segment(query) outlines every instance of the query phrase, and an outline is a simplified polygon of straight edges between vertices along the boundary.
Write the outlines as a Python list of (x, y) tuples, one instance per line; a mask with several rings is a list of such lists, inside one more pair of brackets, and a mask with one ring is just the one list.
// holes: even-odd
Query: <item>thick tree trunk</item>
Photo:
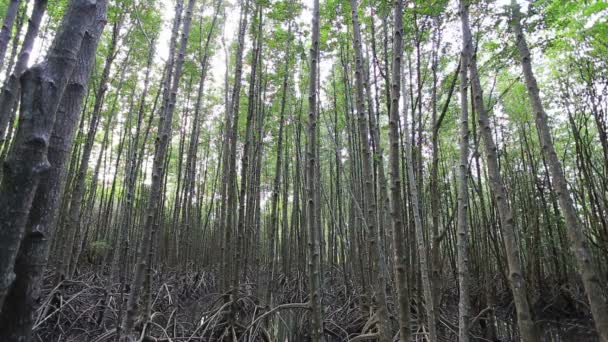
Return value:
[(118, 45), (118, 36), (122, 21), (120, 18), (119, 22), (115, 23), (112, 35), (112, 39), (105, 62), (98, 88), (95, 94), (95, 101), (84, 146), (82, 152), (80, 164), (77, 175), (72, 187), (67, 223), (65, 228), (69, 238), (63, 249), (64, 253), (63, 263), (59, 265), (57, 270), (59, 279), (65, 277), (70, 278), (73, 274), (78, 263), (78, 257), (81, 249), (83, 232), (87, 227), (81, 227), (81, 210), (84, 202), (85, 186), (86, 177), (93, 145), (101, 115), (102, 107), (107, 89), (110, 76), (110, 71), (116, 56), (116, 49)]
[(47, 262), (52, 231), (57, 220), (59, 207), (66, 183), (67, 164), (77, 125), (92, 68), (94, 63), (98, 42), (106, 22), (107, 1), (100, 1), (97, 5), (96, 18), (85, 34), (81, 47), (77, 64), (61, 100), (48, 148), (48, 160), (52, 166), (47, 174), (42, 177), (33, 200), (31, 211), (27, 221), (26, 230), (15, 264), (16, 279), (4, 304), (0, 318), (0, 341), (30, 341), (34, 319), (33, 314), (40, 300), (40, 290), (43, 272)]
[(84, 0), (73, 0), (69, 5), (60, 29), (44, 62), (34, 66), (24, 73), (21, 79), (22, 92), (19, 125), (11, 151), (4, 166), (5, 170), (0, 188), (0, 222), (0, 307), (4, 302), (8, 291), (15, 279), (14, 263), (24, 232), (25, 227), (35, 193), (41, 176), (49, 170), (50, 166), (47, 156), (48, 146), (60, 101), (76, 64), (83, 38), (93, 19), (97, 3)]

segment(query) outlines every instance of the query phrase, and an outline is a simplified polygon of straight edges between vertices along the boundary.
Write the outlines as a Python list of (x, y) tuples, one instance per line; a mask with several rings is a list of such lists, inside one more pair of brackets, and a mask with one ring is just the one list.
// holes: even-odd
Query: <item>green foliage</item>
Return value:
[(0, 1), (0, 18), (3, 18), (6, 14), (6, 13), (9, 3), (10, 0), (4, 0)]
[(104, 240), (99, 240), (91, 242), (88, 246), (88, 248), (83, 252), (86, 257), (88, 262), (97, 265), (101, 264), (104, 257), (109, 253), (112, 248), (108, 242)]
[(270, 10), (267, 14), (268, 18), (278, 22), (283, 22), (285, 23), (295, 19), (302, 13), (303, 7), (301, 3), (295, 1), (287, 0), (280, 0), (271, 3)]
[(548, 44), (549, 52), (554, 55), (585, 50), (588, 55), (605, 60), (608, 49), (608, 3), (603, 0), (588, 1), (546, 0), (539, 2), (537, 10), (541, 12), (546, 26), (551, 29), (555, 30), (555, 39)]
[(65, 11), (67, 7), (69, 0), (49, 0), (48, 2), (46, 14), (48, 15), (49, 24), (49, 28), (56, 30)]
[(498, 88), (501, 93), (506, 92), (502, 100), (502, 104), (506, 113), (508, 114), (510, 120), (516, 123), (532, 122), (534, 117), (533, 111), (527, 97), (527, 91), (525, 86), (521, 81), (517, 81), (513, 84), (511, 80), (505, 79), (501, 79), (499, 82)]

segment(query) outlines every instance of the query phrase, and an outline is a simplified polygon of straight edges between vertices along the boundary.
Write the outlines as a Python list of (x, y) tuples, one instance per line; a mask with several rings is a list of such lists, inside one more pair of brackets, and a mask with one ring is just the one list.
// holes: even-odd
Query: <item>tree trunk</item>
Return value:
[(91, 72), (93, 65), (98, 42), (106, 22), (105, 16), (107, 2), (98, 3), (95, 20), (85, 34), (80, 51), (79, 59), (61, 100), (48, 149), (48, 159), (52, 167), (46, 175), (42, 177), (33, 200), (32, 207), (27, 223), (25, 236), (21, 244), (15, 264), (16, 279), (4, 304), (0, 318), (0, 340), (5, 341), (30, 341), (34, 319), (33, 314), (40, 300), (40, 290), (43, 272), (47, 262), (52, 231), (57, 219), (60, 200), (65, 188), (67, 167), (70, 151)]
[[(526, 285), (519, 256), (520, 252), (516, 242), (513, 214), (508, 202), (507, 192), (500, 173), (497, 152), (498, 150), (494, 140), (490, 123), (483, 99), (482, 90), (476, 62), (476, 57), (472, 56), (469, 69), (475, 110), (478, 114), (478, 121), (484, 144), (490, 187), (498, 208), (502, 228), (509, 271), (509, 282), (513, 295), (517, 313), (517, 321), (520, 331), (521, 339), (526, 342), (539, 341), (537, 328), (533, 320), (530, 306), (528, 301)], [(464, 6), (461, 10), (463, 37), (472, 43), (471, 35), (468, 17), (468, 8)]]
[[(407, 178), (411, 200), (411, 207), (414, 224), (420, 268), (420, 276), (422, 284), (423, 296), (425, 303), (425, 309), (427, 316), (427, 322), (429, 333), (428, 339), (432, 342), (437, 342), (437, 316), (431, 276), (431, 266), (427, 247), (425, 241), (425, 234), (421, 214), (422, 214), (421, 201), (419, 189), (421, 189), (421, 175), (422, 163), (421, 154), (418, 150), (416, 161), (414, 153), (413, 140), (410, 140), (410, 132), (406, 117), (407, 108), (404, 108), (404, 120), (403, 131), (405, 146), (405, 157)], [(421, 103), (421, 80), (419, 80), (418, 89), (418, 103)], [(421, 106), (418, 107), (419, 115), (419, 122), (421, 117)], [(418, 149), (422, 147), (419, 135)], [(412, 134), (416, 129), (413, 121), (412, 128)], [(418, 167), (416, 171), (414, 168), (414, 162)], [(418, 129), (420, 135), (422, 130)]]
[[(268, 284), (265, 293), (265, 304), (272, 307), (271, 299), (272, 289), (274, 284), (273, 280), (275, 269), (275, 252), (277, 249), (275, 239), (276, 233), (278, 229), (278, 211), (279, 193), (281, 190), (281, 182), (284, 177), (282, 174), (282, 166), (283, 142), (285, 115), (289, 85), (290, 49), (291, 39), (289, 39), (285, 54), (285, 66), (283, 78), (279, 122), (279, 128), (277, 142), (277, 148), (275, 166), (275, 176), (273, 186), (271, 205), (271, 211), (269, 256), (270, 270)], [(283, 181), (283, 187), (287, 187), (287, 183)], [(291, 23), (288, 34), (291, 36)], [(286, 243), (283, 238), (282, 244)], [(283, 205), (287, 204), (286, 201)]]
[(14, 68), (5, 83), (0, 94), (0, 146), (3, 142), (8, 145), (5, 135), (7, 128), (16, 111), (16, 105), (20, 87), (20, 76), (27, 67), (34, 43), (39, 31), (39, 26), (47, 6), (47, 0), (35, 0), (32, 12), (19, 54)]
[(6, 52), (15, 20), (19, 11), (19, 6), (22, 0), (10, 0), (6, 12), (0, 32), (0, 71), (3, 69), (5, 57)]
[(511, 23), (513, 27), (522, 67), (530, 101), (535, 114), (535, 120), (540, 140), (542, 152), (546, 156), (549, 166), (549, 173), (554, 184), (561, 210), (566, 222), (570, 239), (573, 245), (574, 253), (578, 262), (579, 270), (587, 296), (597, 331), (603, 341), (608, 341), (608, 307), (603, 287), (589, 248), (584, 231), (584, 226), (575, 209), (562, 166), (555, 151), (545, 110), (541, 100), (538, 86), (532, 69), (530, 52), (526, 41), (521, 23), (521, 15), (518, 3), (512, 2), (512, 19)]
[(459, 4), (463, 30), (463, 34), (461, 58), (460, 83), (461, 112), (460, 117), (460, 153), (458, 193), (458, 230), (457, 234), (458, 264), (459, 296), (459, 342), (469, 342), (469, 336), (470, 315), (469, 268), (469, 263), (468, 242), (469, 236), (468, 211), (469, 207), (468, 202), (468, 175), (469, 167), (468, 163), (469, 151), (469, 130), (468, 107), (468, 73), (472, 51), (471, 40), (470, 36), (464, 35), (469, 32), (465, 29), (468, 27), (467, 5), (464, 0), (460, 0)]
[(378, 330), (378, 337), (381, 342), (389, 341), (391, 337), (389, 329), (386, 325), (389, 321), (386, 300), (386, 282), (383, 270), (379, 244), (378, 223), (378, 214), (376, 196), (374, 188), (374, 177), (372, 161), (372, 153), (369, 138), (369, 130), (365, 105), (365, 82), (361, 36), (358, 15), (358, 5), (357, 0), (351, 0), (351, 16), (353, 27), (353, 45), (355, 53), (355, 72), (356, 106), (363, 178), (363, 193), (365, 200), (363, 204), (367, 234), (371, 270), (370, 275), (374, 283), (372, 297), (377, 300)]
[(236, 231), (233, 226), (235, 220), (237, 199), (236, 190), (236, 153), (237, 155), (236, 147), (238, 128), (238, 124), (243, 65), (244, 38), (246, 33), (249, 13), (249, 5), (250, 1), (246, 0), (241, 9), (237, 42), (235, 75), (234, 77), (235, 81), (226, 110), (226, 133), (224, 150), (223, 173), (222, 180), (226, 187), (223, 191), (222, 196), (222, 213), (223, 219), (221, 219), (225, 236), (223, 243), (224, 249), (222, 258), (224, 270), (222, 292), (226, 293), (230, 289), (233, 272), (232, 267), (236, 266), (233, 262), (233, 235)]
[(12, 148), (5, 164), (5, 170), (0, 189), (0, 205), (3, 209), (0, 213), (0, 304), (2, 307), (8, 291), (15, 279), (14, 264), (24, 232), (30, 210), (41, 176), (49, 171), (50, 166), (47, 156), (48, 146), (60, 101), (76, 64), (76, 62), (85, 33), (93, 19), (97, 4), (82, 0), (73, 0), (69, 5), (60, 29), (44, 62), (30, 68), (21, 78), (22, 93), (19, 125)]
[[(253, 176), (252, 167), (250, 164), (253, 154), (252, 144), (253, 140), (253, 131), (255, 123), (256, 91), (257, 78), (262, 40), (263, 10), (259, 4), (256, 4), (255, 16), (260, 16), (257, 18), (258, 26), (254, 31), (255, 36), (252, 54), (252, 63), (249, 84), (248, 103), (245, 133), (245, 138), (241, 160), (240, 175), (240, 182), (238, 198), (236, 196), (230, 198), (230, 204), (234, 206), (238, 203), (238, 211), (236, 223), (236, 240), (233, 245), (234, 249), (234, 253), (232, 269), (231, 289), (233, 305), (231, 307), (231, 321), (237, 310), (236, 304), (238, 297), (238, 290), (240, 282), (240, 275), (242, 271), (247, 272), (246, 267), (241, 267), (243, 260), (243, 254), (246, 254), (245, 241), (246, 215), (252, 213), (253, 209), (253, 203), (250, 196), (246, 200), (247, 187), (252, 181)], [(233, 120), (233, 146), (232, 153), (236, 154), (236, 142), (238, 134), (238, 113), (235, 112), (235, 117)], [(231, 168), (232, 175), (230, 180), (235, 187), (237, 180), (236, 173), (236, 163)], [(238, 95), (233, 101), (240, 101)], [(233, 189), (235, 195), (237, 189)]]
[[(172, 124), (176, 98), (179, 87), (191, 23), (194, 0), (189, 0), (184, 18), (179, 51), (175, 60), (175, 71), (170, 68), (166, 72), (173, 75), (172, 82), (167, 84), (168, 91), (166, 90), (163, 96), (163, 103), (159, 120), (159, 129), (155, 144), (155, 150), (152, 168), (152, 182), (143, 225), (143, 237), (137, 255), (137, 264), (134, 274), (134, 278), (127, 304), (126, 314), (122, 322), (121, 329), (130, 339), (137, 314), (137, 301), (140, 295), (150, 252), (152, 248), (157, 214), (160, 209), (161, 190), (165, 174), (165, 166), (168, 153), (169, 142), (172, 130)], [(181, 0), (176, 6), (176, 18), (181, 14)], [(171, 50), (169, 56), (172, 60), (175, 51)]]
[(401, 87), (401, 75), (402, 69), (401, 64), (403, 49), (402, 45), (403, 39), (403, 0), (394, 0), (393, 17), (395, 25), (393, 39), (393, 59), (391, 76), (389, 130), (390, 196), (394, 252), (395, 277), (398, 297), (399, 319), (399, 330), (400, 342), (410, 342), (410, 302), (407, 278), (406, 261), (407, 251), (405, 247), (404, 226), (402, 211), (405, 209), (401, 193), (400, 154), (399, 129), (400, 124), (399, 109), (399, 103)]
[(116, 48), (118, 44), (118, 35), (121, 25), (122, 18), (119, 22), (115, 23), (108, 53), (105, 62), (98, 88), (95, 95), (95, 100), (93, 112), (92, 112), (85, 144), (82, 151), (81, 160), (77, 175), (72, 188), (68, 215), (67, 220), (66, 231), (69, 237), (63, 247), (64, 253), (63, 263), (57, 267), (58, 279), (65, 277), (70, 278), (75, 270), (78, 263), (77, 259), (72, 262), (72, 256), (78, 257), (82, 240), (82, 232), (85, 227), (81, 227), (80, 221), (85, 187), (86, 176), (93, 147), (94, 141), (101, 115), (102, 107), (107, 89), (107, 84), (109, 81), (112, 64), (116, 56)]
[(323, 318), (321, 284), (321, 267), (320, 262), (321, 252), (319, 230), (317, 218), (320, 213), (320, 204), (315, 200), (318, 198), (317, 193), (321, 190), (316, 187), (316, 172), (318, 160), (317, 138), (318, 100), (317, 94), (318, 68), (320, 55), (319, 48), (320, 31), (319, 24), (320, 17), (319, 6), (319, 0), (313, 0), (312, 29), (309, 70), (308, 115), (306, 161), (306, 208), (307, 212), (306, 219), (308, 233), (309, 259), (309, 283), (311, 314), (311, 342), (319, 342), (323, 340)]

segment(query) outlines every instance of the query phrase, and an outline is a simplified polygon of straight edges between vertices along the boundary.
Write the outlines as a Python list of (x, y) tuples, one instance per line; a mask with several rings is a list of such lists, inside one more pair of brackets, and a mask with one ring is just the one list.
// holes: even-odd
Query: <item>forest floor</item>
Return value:
[[(225, 301), (218, 289), (217, 272), (174, 272), (164, 270), (153, 273), (149, 320), (144, 323), (140, 320), (136, 326), (143, 341), (307, 341), (309, 320), (305, 305), (307, 300), (306, 275), (296, 274), (291, 276), (279, 275), (275, 282), (276, 288), (273, 292), (273, 311), (259, 303), (264, 294), (259, 294), (255, 284), (261, 277), (246, 277), (242, 284), (236, 304)], [(34, 334), (35, 341), (79, 341), (102, 342), (116, 340), (116, 327), (123, 314), (119, 304), (128, 297), (128, 286), (122, 291), (118, 284), (108, 285), (108, 277), (87, 270), (74, 278), (52, 286), (50, 272), (46, 278), (40, 307), (36, 312)], [(543, 329), (543, 341), (568, 342), (598, 342), (581, 288), (562, 286), (539, 291), (534, 306), (537, 324)], [(360, 288), (351, 283), (345, 284), (343, 275), (336, 269), (325, 274), (323, 287), (324, 327), (327, 341), (348, 341), (363, 332), (373, 332), (373, 324), (368, 324), (370, 315)], [(497, 289), (495, 312), (498, 342), (519, 341), (513, 320), (514, 310), (508, 291)], [(456, 288), (444, 288), (439, 328), (442, 341), (456, 341), (458, 300)], [(473, 300), (473, 311), (478, 313), (471, 331), (474, 341), (488, 341), (487, 314), (492, 310), (481, 308), (477, 300)], [(425, 329), (417, 320), (421, 304), (412, 301), (412, 328), (415, 341), (424, 341)], [(234, 328), (229, 328), (228, 319), (231, 308), (236, 314)], [(485, 297), (478, 288), (474, 293), (473, 299)], [(392, 314), (396, 311), (391, 298), (388, 306)], [(394, 331), (397, 332), (397, 321), (393, 318)], [(145, 308), (148, 303), (139, 303)], [(451, 285), (457, 282), (444, 282)]]

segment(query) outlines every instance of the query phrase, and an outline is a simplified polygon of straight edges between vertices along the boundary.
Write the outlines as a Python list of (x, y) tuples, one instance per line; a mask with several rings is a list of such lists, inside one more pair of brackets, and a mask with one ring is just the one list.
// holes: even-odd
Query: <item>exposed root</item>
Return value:
[[(304, 341), (308, 339), (310, 321), (307, 282), (304, 274), (277, 275), (273, 292), (273, 307), (265, 304), (254, 294), (262, 292), (246, 277), (235, 299), (218, 290), (215, 272), (157, 272), (153, 277), (150, 294), (151, 314), (146, 318), (141, 312), (133, 335), (125, 336), (121, 331), (121, 341), (138, 342), (225, 341), (236, 342)], [(34, 337), (36, 341), (77, 341), (108, 342), (116, 340), (121, 308), (121, 284), (104, 283), (104, 276), (86, 271), (76, 279), (62, 282), (51, 288), (51, 277), (47, 277), (47, 284), (43, 289), (44, 296), (36, 313)], [(352, 283), (345, 285), (338, 269), (325, 274), (323, 287), (324, 331), (326, 341), (369, 341), (377, 339), (377, 315), (369, 316), (369, 305), (363, 290)], [(586, 331), (594, 331), (581, 300), (574, 297), (583, 292), (558, 287), (548, 290), (536, 303), (538, 322), (555, 332), (566, 333)], [(501, 289), (494, 306), (476, 306), (477, 314), (472, 320), (470, 335), (479, 340), (485, 340), (483, 327), (490, 314), (504, 326), (514, 326), (513, 313), (509, 291)], [(453, 341), (457, 335), (457, 293), (455, 288), (448, 288), (444, 293), (441, 306), (438, 329), (441, 341)], [(422, 341), (428, 334), (424, 312), (418, 312), (422, 304), (413, 297), (411, 308), (411, 335)], [(389, 311), (391, 319), (387, 326), (397, 333), (396, 309), (394, 299), (389, 296)], [(517, 339), (514, 328), (504, 329), (498, 332), (505, 339)], [(479, 287), (475, 294), (481, 294)]]

